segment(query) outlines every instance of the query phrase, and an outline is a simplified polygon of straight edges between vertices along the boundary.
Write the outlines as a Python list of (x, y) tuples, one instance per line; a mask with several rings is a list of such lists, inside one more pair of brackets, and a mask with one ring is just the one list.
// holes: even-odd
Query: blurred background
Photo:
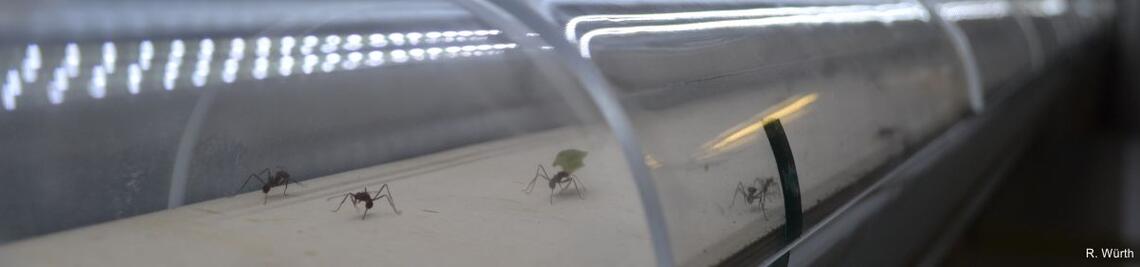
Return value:
[[(1140, 265), (1131, 255), (1101, 252), (1140, 248), (1140, 34), (1140, 2), (1121, 0), (740, 0), (204, 1), (17, 1), (0, 4), (0, 266), (250, 266), (333, 266), (366, 263), (401, 266), (806, 266), (873, 266)], [(585, 152), (580, 169), (555, 158), (571, 148)], [(368, 207), (345, 193), (368, 192)]]

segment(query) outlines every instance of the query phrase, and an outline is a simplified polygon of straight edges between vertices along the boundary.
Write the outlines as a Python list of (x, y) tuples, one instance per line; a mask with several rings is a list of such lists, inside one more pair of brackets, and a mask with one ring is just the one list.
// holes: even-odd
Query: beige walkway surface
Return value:
[[(280, 188), (272, 191), (267, 205), (262, 205), (262, 192), (258, 191), (15, 242), (0, 248), (0, 266), (344, 266), (360, 264), (371, 266), (647, 266), (654, 264), (644, 217), (634, 186), (615, 142), (605, 130), (570, 128), (479, 145), (305, 181), (305, 186), (290, 186), (288, 196), (282, 198)], [(556, 196), (553, 204), (548, 203), (549, 190), (542, 183), (529, 195), (520, 191), (533, 175), (537, 163), (549, 164), (557, 152), (568, 147), (590, 151), (585, 167), (577, 173), (588, 188), (582, 200), (571, 192)], [(395, 215), (385, 202), (377, 203), (365, 221), (350, 207), (331, 213), (344, 193), (368, 188), (373, 191), (387, 182), (403, 215)], [(235, 176), (235, 186), (243, 179)]]

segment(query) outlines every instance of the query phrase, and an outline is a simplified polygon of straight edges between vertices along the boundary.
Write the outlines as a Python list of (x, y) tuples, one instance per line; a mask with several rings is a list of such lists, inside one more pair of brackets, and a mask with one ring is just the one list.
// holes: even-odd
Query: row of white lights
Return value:
[[(885, 24), (889, 24), (901, 21), (928, 21), (931, 15), (920, 5), (916, 3), (900, 3), (896, 4), (846, 6), (841, 9), (823, 9), (831, 13), (803, 14), (780, 16), (773, 16), (769, 13), (757, 13), (765, 16), (747, 17), (743, 19), (735, 19), (741, 14), (731, 14), (730, 19), (688, 23), (634, 26), (600, 28), (591, 30), (578, 39), (580, 57), (591, 58), (591, 42), (598, 37), (623, 37), (647, 34), (676, 34), (681, 32), (696, 31), (706, 31), (730, 29), (762, 28), (776, 26), (838, 24), (877, 22)], [(626, 16), (645, 16), (644, 20), (660, 19), (666, 21), (675, 19), (681, 13), (672, 13), (656, 19), (654, 14)], [(725, 15), (711, 12), (701, 12), (711, 18), (719, 18)], [(567, 31), (567, 37), (572, 38), (574, 33)], [(684, 18), (701, 18), (693, 16)], [(584, 21), (573, 19), (570, 21)]]
[[(502, 43), (471, 45), (431, 46), (440, 44), (483, 41), (500, 34), (499, 30), (416, 32), (365, 35), (353, 34), (345, 36), (329, 35), (322, 38), (311, 35), (299, 38), (288, 36), (280, 37), (278, 49), (279, 55), (277, 73), (283, 77), (291, 75), (295, 66), (300, 66), (302, 74), (311, 74), (318, 68), (324, 72), (331, 72), (337, 69), (350, 70), (363, 66), (380, 66), (386, 62), (401, 63), (412, 61), (433, 60), (443, 57), (447, 58), (492, 55), (517, 46), (513, 43)], [(0, 102), (6, 110), (14, 110), (16, 105), (15, 97), (23, 94), (23, 83), (34, 83), (42, 63), (40, 47), (36, 44), (29, 44), (19, 70), (13, 68), (7, 72), (5, 81), (0, 88)], [(80, 47), (74, 43), (68, 43), (64, 49), (64, 56), (60, 67), (54, 68), (47, 86), (49, 102), (56, 104), (62, 103), (64, 94), (69, 88), (69, 79), (80, 76)], [(93, 67), (88, 92), (93, 97), (99, 99), (106, 95), (107, 75), (114, 73), (117, 59), (115, 43), (105, 42), (102, 46), (102, 63)], [(155, 54), (155, 46), (150, 40), (140, 41), (138, 62), (133, 62), (127, 67), (128, 93), (139, 94), (144, 71), (150, 70)], [(215, 50), (214, 39), (206, 38), (199, 41), (197, 59), (190, 82), (196, 87), (204, 86), (211, 71), (211, 63)], [(162, 79), (164, 89), (169, 91), (175, 88), (186, 49), (185, 42), (179, 39), (170, 41), (170, 51)], [(223, 64), (221, 78), (224, 83), (234, 83), (240, 68), (239, 60), (244, 59), (246, 46), (243, 38), (235, 38), (230, 40), (228, 57)], [(267, 37), (256, 38), (254, 52), (256, 56), (250, 76), (259, 80), (268, 77), (273, 40)], [(422, 45), (428, 45), (422, 48), (399, 49), (394, 47)], [(294, 59), (294, 47), (299, 54), (298, 58)], [(379, 50), (386, 47), (396, 48), (384, 51)], [(345, 55), (338, 53), (343, 48)]]

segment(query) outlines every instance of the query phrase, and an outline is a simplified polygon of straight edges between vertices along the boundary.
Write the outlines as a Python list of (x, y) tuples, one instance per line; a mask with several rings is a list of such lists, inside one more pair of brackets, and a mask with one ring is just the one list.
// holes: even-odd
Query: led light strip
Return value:
[[(470, 42), (483, 42), (501, 34), (500, 29), (480, 30), (377, 33), (370, 34), (328, 35), (323, 38), (312, 35), (302, 37), (286, 36), (277, 38), (261, 37), (251, 40), (253, 57), (249, 76), (260, 81), (275, 73), (280, 77), (290, 77), (298, 68), (302, 74), (311, 74), (319, 70), (324, 73), (393, 64), (440, 59), (496, 55), (517, 47), (516, 43), (496, 43), (461, 45), (443, 45)], [(36, 83), (39, 71), (44, 68), (42, 51), (38, 44), (32, 43), (25, 48), (25, 54), (18, 67), (8, 70), (0, 87), (0, 103), (8, 112), (17, 108), (17, 97), (23, 95), (24, 84)], [(69, 42), (62, 47), (64, 55), (58, 67), (47, 67), (52, 71), (46, 81), (48, 101), (57, 106), (65, 101), (64, 95), (71, 87), (71, 80), (82, 75), (82, 49), (77, 43)], [(99, 48), (101, 62), (96, 62), (91, 67), (90, 80), (85, 84), (88, 94), (96, 100), (107, 96), (109, 76), (114, 75), (120, 62), (117, 42), (104, 42)], [(145, 75), (153, 66), (156, 52), (155, 43), (149, 39), (138, 42), (137, 61), (126, 62), (126, 91), (133, 96), (139, 94)], [(166, 64), (160, 65), (162, 88), (170, 92), (178, 87), (184, 60), (188, 56), (186, 42), (180, 39), (169, 40)], [(196, 53), (189, 56), (195, 60), (189, 77), (192, 87), (205, 87), (209, 82), (217, 46), (214, 38), (199, 39)], [(223, 50), (221, 56), (225, 56), (219, 74), (221, 82), (227, 84), (236, 82), (247, 49), (246, 38), (233, 38), (228, 41), (228, 50)], [(272, 62), (273, 48), (277, 49), (277, 62)], [(277, 64), (271, 72), (270, 65)]]

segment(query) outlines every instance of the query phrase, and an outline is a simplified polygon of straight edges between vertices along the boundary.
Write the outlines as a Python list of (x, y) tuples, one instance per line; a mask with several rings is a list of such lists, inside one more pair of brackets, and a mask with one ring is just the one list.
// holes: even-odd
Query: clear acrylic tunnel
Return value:
[[(263, 265), (331, 266), (367, 263), (401, 266), (704, 266), (762, 262), (807, 265), (859, 255), (821, 255), (856, 243), (817, 245), (810, 237), (855, 202), (895, 199), (912, 180), (889, 179), (892, 170), (972, 116), (978, 116), (1083, 42), (1111, 20), (1111, 6), (1083, 1), (944, 1), (940, 0), (808, 1), (432, 1), (232, 2), (32, 2), (0, 12), (12, 22), (1, 25), (0, 149), (0, 265)], [(928, 181), (905, 189), (934, 199), (964, 196), (977, 181), (964, 177)], [(953, 203), (932, 201), (927, 205), (898, 204), (890, 209), (932, 213), (914, 220), (915, 230), (933, 229)]]

